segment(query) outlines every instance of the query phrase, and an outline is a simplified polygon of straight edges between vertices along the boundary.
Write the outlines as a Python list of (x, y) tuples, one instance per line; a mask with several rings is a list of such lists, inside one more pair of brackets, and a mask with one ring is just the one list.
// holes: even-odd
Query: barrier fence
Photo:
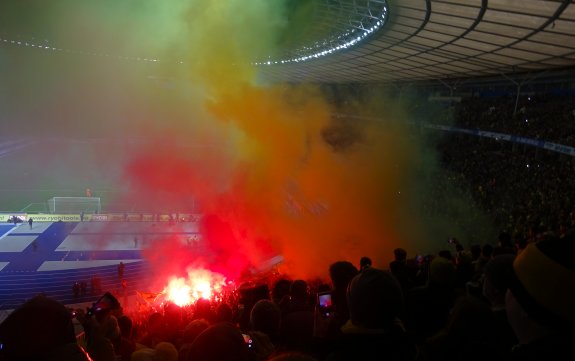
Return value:
[(70, 222), (158, 222), (197, 222), (202, 215), (194, 213), (113, 213), (91, 214), (56, 214), (34, 213), (16, 213), (6, 213), (0, 214), (0, 222), (10, 223), (14, 223), (14, 216), (16, 219), (16, 223), (28, 222), (31, 217), (34, 222), (55, 222), (59, 221)]
[(460, 128), (442, 125), (426, 124), (423, 126), (427, 128), (445, 131), (462, 133), (477, 136), (485, 137), (497, 140), (500, 140), (529, 145), (540, 148), (573, 156), (575, 156), (575, 148), (568, 146), (550, 142), (541, 140), (517, 136), (508, 134), (471, 129)]

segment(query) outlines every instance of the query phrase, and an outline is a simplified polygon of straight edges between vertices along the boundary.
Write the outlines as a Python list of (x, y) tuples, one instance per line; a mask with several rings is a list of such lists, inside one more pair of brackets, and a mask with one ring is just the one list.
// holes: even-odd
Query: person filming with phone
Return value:
[(321, 302), (327, 302), (325, 296), (323, 299), (317, 296), (314, 321), (314, 336), (320, 339), (332, 340), (338, 337), (341, 333), (340, 329), (349, 318), (349, 312), (346, 297), (346, 291), (350, 281), (360, 272), (350, 261), (339, 261), (332, 264), (329, 269), (329, 274), (333, 287), (330, 293), (329, 307), (322, 307)]

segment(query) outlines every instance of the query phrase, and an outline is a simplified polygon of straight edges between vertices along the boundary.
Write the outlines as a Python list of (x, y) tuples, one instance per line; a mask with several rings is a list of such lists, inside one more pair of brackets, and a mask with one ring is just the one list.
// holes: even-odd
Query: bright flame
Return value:
[(177, 305), (181, 307), (192, 303), (191, 291), (191, 287), (185, 284), (185, 279), (181, 278), (175, 278), (171, 279), (167, 288), (167, 299), (173, 302)]
[(165, 296), (167, 300), (172, 302), (181, 307), (189, 305), (194, 303), (201, 298), (210, 300), (217, 297), (223, 290), (223, 288), (226, 284), (225, 277), (221, 274), (202, 269), (188, 269), (188, 278), (176, 277), (172, 277), (164, 291)]
[(193, 290), (192, 296), (197, 299), (200, 298), (209, 299), (212, 297), (212, 293), (211, 289), (210, 284), (208, 281), (204, 281), (200, 280), (196, 286), (194, 292)]

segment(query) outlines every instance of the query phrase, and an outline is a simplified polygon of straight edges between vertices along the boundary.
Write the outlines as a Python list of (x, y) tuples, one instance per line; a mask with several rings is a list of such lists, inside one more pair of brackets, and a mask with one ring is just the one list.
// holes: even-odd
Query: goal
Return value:
[(101, 202), (99, 197), (52, 197), (47, 202), (50, 213), (55, 214), (77, 214), (84, 213), (88, 214), (101, 213)]

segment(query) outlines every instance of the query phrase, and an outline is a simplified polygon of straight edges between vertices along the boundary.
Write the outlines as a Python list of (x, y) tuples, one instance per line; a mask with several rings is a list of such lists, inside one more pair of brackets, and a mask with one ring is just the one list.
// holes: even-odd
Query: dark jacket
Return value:
[(411, 361), (416, 359), (417, 355), (417, 346), (409, 335), (404, 331), (402, 327), (397, 326), (387, 331), (381, 330), (367, 329), (354, 326), (349, 322), (342, 327), (342, 335), (334, 344), (332, 350), (325, 359), (327, 361), (345, 361), (360, 360), (364, 361), (373, 360), (400, 361)]

